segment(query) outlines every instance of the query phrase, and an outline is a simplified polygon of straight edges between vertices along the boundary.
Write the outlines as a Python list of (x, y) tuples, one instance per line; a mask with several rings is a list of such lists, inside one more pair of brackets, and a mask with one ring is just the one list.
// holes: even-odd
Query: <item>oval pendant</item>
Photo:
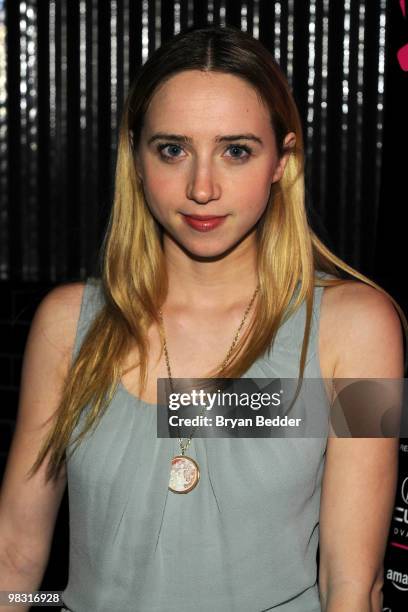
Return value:
[(176, 455), (171, 462), (171, 468), (169, 486), (168, 488), (175, 493), (187, 493), (194, 489), (198, 482), (200, 477), (200, 471), (197, 462), (193, 459), (185, 455)]

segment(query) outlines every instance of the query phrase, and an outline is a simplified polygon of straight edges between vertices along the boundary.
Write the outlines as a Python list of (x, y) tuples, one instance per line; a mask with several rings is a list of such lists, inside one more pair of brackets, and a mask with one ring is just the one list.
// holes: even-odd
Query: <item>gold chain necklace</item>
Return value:
[[(179, 442), (181, 454), (173, 457), (171, 463), (170, 479), (168, 489), (175, 493), (188, 493), (197, 486), (200, 476), (200, 471), (198, 463), (194, 459), (184, 454), (189, 446), (197, 426), (193, 430), (186, 442), (183, 442), (179, 436)], [(258, 284), (242, 319), (226, 357), (222, 365), (221, 372), (224, 370), (237, 343), (240, 333), (260, 287)], [(171, 388), (173, 390), (173, 383), (168, 352), (162, 312), (163, 311), (159, 310), (160, 322), (160, 329), (165, 357), (167, 370)], [(205, 405), (201, 414), (205, 411)]]

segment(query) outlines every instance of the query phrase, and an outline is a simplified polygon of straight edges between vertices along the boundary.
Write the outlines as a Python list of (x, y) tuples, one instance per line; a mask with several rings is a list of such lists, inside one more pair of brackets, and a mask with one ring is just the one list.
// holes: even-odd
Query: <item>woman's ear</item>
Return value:
[(294, 132), (291, 132), (286, 135), (283, 145), (284, 152), (279, 161), (273, 175), (272, 183), (278, 182), (282, 177), (288, 160), (290, 156), (296, 145), (296, 136)]

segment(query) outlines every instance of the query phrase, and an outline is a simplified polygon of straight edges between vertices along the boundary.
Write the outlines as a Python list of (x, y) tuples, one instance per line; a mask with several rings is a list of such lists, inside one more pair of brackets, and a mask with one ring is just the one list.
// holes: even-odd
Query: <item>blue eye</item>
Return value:
[(252, 149), (249, 147), (245, 145), (231, 145), (227, 148), (230, 150), (237, 150), (242, 152), (242, 151), (246, 152), (247, 155), (243, 156), (237, 156), (233, 155), (232, 157), (236, 159), (245, 159), (250, 156), (251, 152), (252, 154)]
[(164, 149), (169, 148), (169, 149), (174, 151), (174, 149), (179, 150), (182, 148), (179, 145), (175, 144), (159, 144), (157, 148), (162, 158), (174, 158), (174, 156), (172, 155), (164, 155), (162, 152)]

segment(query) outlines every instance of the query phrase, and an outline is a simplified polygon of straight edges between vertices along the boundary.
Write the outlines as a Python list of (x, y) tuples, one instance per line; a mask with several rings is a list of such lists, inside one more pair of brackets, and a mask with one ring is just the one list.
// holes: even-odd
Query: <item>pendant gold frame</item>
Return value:
[[(168, 488), (171, 492), (182, 494), (188, 493), (194, 489), (197, 485), (200, 479), (200, 469), (198, 464), (195, 460), (190, 457), (186, 455), (177, 455), (172, 458), (171, 465), (170, 480)], [(176, 463), (180, 463), (182, 461), (187, 463), (191, 471), (192, 468), (192, 477), (191, 482), (186, 487), (180, 483), (180, 488), (171, 485), (172, 479), (175, 483), (177, 471), (174, 466)]]

